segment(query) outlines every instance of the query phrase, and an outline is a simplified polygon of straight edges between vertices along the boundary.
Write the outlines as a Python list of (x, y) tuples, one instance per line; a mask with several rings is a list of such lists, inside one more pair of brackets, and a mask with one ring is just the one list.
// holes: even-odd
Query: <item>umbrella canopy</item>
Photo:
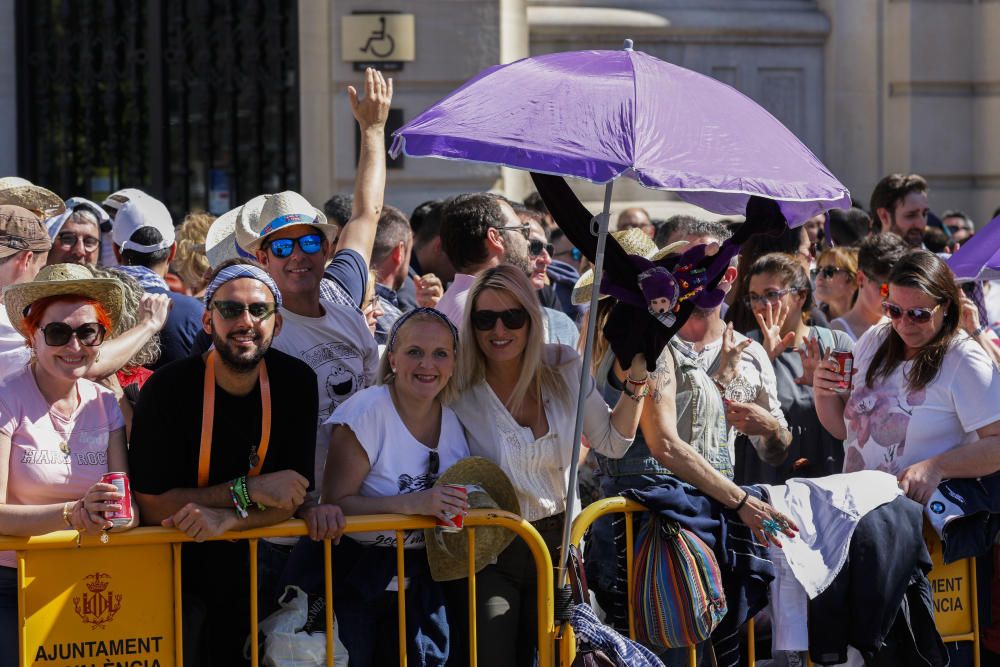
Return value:
[(476, 161), (565, 176), (572, 176), (603, 184), (625, 175), (651, 188), (674, 191), (684, 200), (719, 214), (743, 215), (750, 194), (777, 200), (789, 225), (794, 227), (826, 209), (850, 207), (849, 192), (799, 140), (772, 115), (738, 91), (714, 79), (665, 62), (641, 52), (626, 49), (553, 53), (489, 68), (397, 130), (390, 154)]
[(958, 280), (973, 280), (980, 281), (1000, 279), (1000, 215), (988, 224), (965, 243), (946, 261)]

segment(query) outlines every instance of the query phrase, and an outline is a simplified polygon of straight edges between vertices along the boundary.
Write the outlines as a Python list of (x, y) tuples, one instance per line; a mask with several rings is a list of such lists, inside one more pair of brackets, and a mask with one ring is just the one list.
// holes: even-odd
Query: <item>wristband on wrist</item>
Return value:
[(975, 338), (979, 336), (985, 332), (989, 329), (989, 325), (985, 323), (982, 324), (976, 329), (972, 332), (971, 336)]
[(627, 381), (623, 388), (623, 392), (626, 396), (635, 401), (638, 402), (650, 394), (649, 387), (644, 383), (636, 385), (643, 387), (637, 392), (632, 391), (629, 387), (629, 383)]
[(649, 379), (648, 372), (646, 376), (641, 380), (633, 380), (630, 374), (626, 374), (625, 380), (626, 384), (629, 384), (635, 386), (642, 386), (647, 384)]
[(76, 504), (75, 502), (66, 502), (63, 507), (62, 516), (63, 520), (67, 527), (72, 527), (72, 523), (71, 518), (73, 510)]
[(744, 507), (750, 495), (749, 491), (744, 490), (744, 496), (733, 510), (733, 511), (738, 512)]

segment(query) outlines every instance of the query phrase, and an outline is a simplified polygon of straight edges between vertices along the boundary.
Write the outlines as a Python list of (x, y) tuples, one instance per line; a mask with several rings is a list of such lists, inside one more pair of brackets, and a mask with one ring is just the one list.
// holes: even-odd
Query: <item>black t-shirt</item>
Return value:
[[(205, 365), (201, 356), (192, 356), (169, 364), (152, 375), (141, 389), (133, 418), (129, 462), (131, 485), (138, 493), (161, 494), (173, 488), (197, 488)], [(313, 483), (318, 394), (315, 374), (306, 363), (271, 348), (265, 356), (271, 391), (272, 413), (270, 442), (261, 473), (294, 469)], [(234, 396), (216, 386), (215, 405), (209, 485), (220, 484), (248, 473), (251, 453), (260, 443), (262, 413), (259, 382), (246, 396)]]

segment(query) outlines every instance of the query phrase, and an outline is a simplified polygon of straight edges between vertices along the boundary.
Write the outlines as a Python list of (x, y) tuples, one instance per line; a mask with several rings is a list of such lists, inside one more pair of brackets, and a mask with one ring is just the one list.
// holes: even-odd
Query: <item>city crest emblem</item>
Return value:
[(122, 595), (109, 590), (110, 575), (104, 573), (96, 572), (83, 578), (88, 591), (79, 596), (73, 596), (74, 609), (83, 622), (91, 624), (92, 629), (104, 629), (106, 623), (111, 622), (121, 607)]

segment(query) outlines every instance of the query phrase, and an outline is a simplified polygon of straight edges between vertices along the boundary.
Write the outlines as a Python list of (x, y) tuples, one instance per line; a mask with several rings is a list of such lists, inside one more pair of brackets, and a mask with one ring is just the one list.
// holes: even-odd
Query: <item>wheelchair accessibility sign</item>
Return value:
[(341, 43), (342, 47), (342, 59), (347, 62), (367, 64), (375, 66), (397, 64), (397, 68), (384, 69), (398, 69), (400, 63), (413, 61), (415, 57), (414, 14), (378, 13), (345, 15), (342, 19)]

